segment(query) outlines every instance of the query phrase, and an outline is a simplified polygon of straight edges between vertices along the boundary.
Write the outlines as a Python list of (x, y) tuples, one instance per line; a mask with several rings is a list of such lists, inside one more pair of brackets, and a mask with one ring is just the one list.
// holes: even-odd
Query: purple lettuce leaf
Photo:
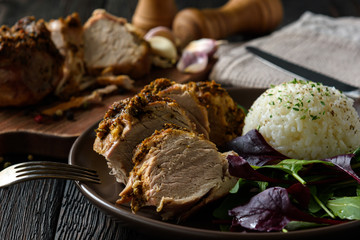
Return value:
[[(258, 130), (255, 129), (250, 131), (243, 136), (238, 137), (226, 144), (226, 150), (233, 150), (236, 152), (252, 166), (260, 167), (269, 164), (271, 165), (285, 159), (289, 159), (290, 158), (280, 153), (268, 144), (264, 138)], [(341, 171), (353, 178), (360, 183), (360, 178), (353, 170), (351, 166), (351, 161), (355, 154), (346, 154), (344, 155), (340, 155), (325, 159), (322, 159), (322, 161), (330, 162), (334, 164), (336, 169)], [(238, 170), (234, 170), (234, 176), (241, 177), (240, 174), (236, 174), (236, 172), (242, 172), (247, 171), (245, 165), (237, 163), (233, 165), (237, 167)], [(259, 178), (253, 176), (258, 180), (265, 181), (263, 177)], [(250, 172), (247, 177), (242, 177), (248, 179), (253, 180), (256, 180), (249, 178)], [(242, 170), (239, 169), (240, 166), (245, 168)]]
[(248, 161), (242, 157), (233, 155), (228, 155), (227, 158), (229, 165), (229, 173), (233, 176), (234, 176), (248, 180), (259, 181), (263, 181), (275, 183), (280, 183), (289, 182), (284, 180), (269, 177), (260, 173), (252, 168)]
[(247, 161), (248, 161), (250, 165), (255, 166), (262, 166), (267, 164), (273, 161), (284, 160), (290, 158), (282, 154), (277, 151), (267, 143), (263, 136), (261, 135), (259, 131), (254, 129), (250, 131), (243, 136), (238, 137), (226, 144), (226, 150), (233, 150), (243, 157)]
[(325, 159), (322, 160), (327, 161), (333, 163), (337, 169), (344, 172), (349, 175), (353, 178), (359, 183), (360, 183), (360, 178), (354, 171), (351, 166), (351, 160), (353, 159), (354, 155), (355, 154), (347, 154), (343, 155), (340, 155), (333, 157)]
[(343, 221), (315, 217), (298, 209), (291, 203), (287, 190), (281, 187), (273, 187), (263, 191), (251, 198), (249, 202), (245, 205), (234, 208), (228, 212), (233, 218), (231, 230), (246, 230), (267, 232), (274, 231), (280, 231), (291, 221), (302, 221), (329, 224), (337, 224), (345, 222)]
[(296, 183), (287, 188), (288, 195), (289, 194), (298, 202), (301, 207), (302, 208), (307, 209), (311, 198), (311, 194), (310, 190), (307, 186), (300, 183)]

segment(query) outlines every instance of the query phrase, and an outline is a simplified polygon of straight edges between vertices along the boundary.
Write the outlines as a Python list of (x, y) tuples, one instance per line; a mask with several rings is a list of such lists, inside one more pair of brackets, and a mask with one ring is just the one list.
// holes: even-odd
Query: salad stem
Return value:
[(292, 171), (291, 175), (302, 184), (305, 185), (306, 183), (306, 181), (297, 174), (293, 172)]
[(312, 193), (312, 195), (314, 199), (317, 203), (330, 217), (334, 219), (335, 217), (333, 213), (326, 207), (316, 195)]

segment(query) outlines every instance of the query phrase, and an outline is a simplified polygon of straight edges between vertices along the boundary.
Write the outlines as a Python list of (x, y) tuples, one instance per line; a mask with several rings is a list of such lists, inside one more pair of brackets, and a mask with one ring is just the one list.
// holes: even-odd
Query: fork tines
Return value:
[(44, 178), (58, 178), (75, 180), (92, 182), (96, 183), (100, 183), (100, 180), (95, 170), (93, 170), (79, 166), (56, 162), (42, 161), (33, 161), (29, 162), (25, 162), (17, 164), (12, 166), (16, 172), (16, 178), (23, 180), (29, 179)]

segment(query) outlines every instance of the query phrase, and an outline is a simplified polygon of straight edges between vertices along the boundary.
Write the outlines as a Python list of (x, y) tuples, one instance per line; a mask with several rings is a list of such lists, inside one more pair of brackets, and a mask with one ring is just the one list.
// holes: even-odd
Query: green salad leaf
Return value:
[(331, 166), (333, 166), (332, 162), (328, 162), (320, 160), (305, 160), (289, 159), (285, 159), (274, 165), (267, 165), (260, 167), (254, 167), (258, 169), (261, 168), (271, 168), (281, 170), (286, 172), (290, 174), (297, 180), (302, 184), (306, 184), (306, 182), (303, 178), (299, 176), (298, 172), (304, 169), (307, 165), (318, 164), (323, 164)]
[(327, 203), (327, 207), (338, 217), (342, 219), (356, 220), (360, 220), (360, 196), (355, 196), (353, 197), (343, 197), (332, 199), (330, 199)]

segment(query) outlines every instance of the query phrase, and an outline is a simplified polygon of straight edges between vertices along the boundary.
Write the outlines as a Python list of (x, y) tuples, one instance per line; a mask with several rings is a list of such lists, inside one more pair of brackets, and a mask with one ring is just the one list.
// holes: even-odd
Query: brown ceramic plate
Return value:
[[(92, 146), (95, 138), (95, 129), (98, 125), (94, 125), (81, 135), (75, 142), (70, 152), (69, 159), (70, 164), (85, 166), (92, 169), (96, 169), (100, 176), (102, 184), (88, 184), (77, 182), (80, 191), (96, 206), (110, 216), (118, 220), (127, 225), (145, 233), (149, 233), (170, 239), (170, 238), (183, 239), (240, 239), (244, 240), (253, 239), (262, 239), (267, 240), (284, 238), (289, 239), (322, 238), (329, 237), (333, 240), (335, 236), (352, 236), (360, 231), (360, 221), (353, 221), (339, 225), (310, 229), (293, 231), (286, 233), (279, 232), (265, 233), (249, 233), (221, 232), (216, 224), (213, 223), (211, 215), (212, 211), (215, 206), (209, 206), (205, 208), (186, 222), (181, 224), (161, 221), (158, 217), (149, 210), (143, 210), (134, 215), (128, 206), (124, 205), (116, 205), (115, 202), (123, 186), (116, 182), (114, 177), (110, 175), (106, 162), (103, 156), (99, 155), (92, 150)], [(230, 89), (230, 93), (236, 101), (245, 107), (249, 107), (252, 103), (264, 90), (262, 89)]]

